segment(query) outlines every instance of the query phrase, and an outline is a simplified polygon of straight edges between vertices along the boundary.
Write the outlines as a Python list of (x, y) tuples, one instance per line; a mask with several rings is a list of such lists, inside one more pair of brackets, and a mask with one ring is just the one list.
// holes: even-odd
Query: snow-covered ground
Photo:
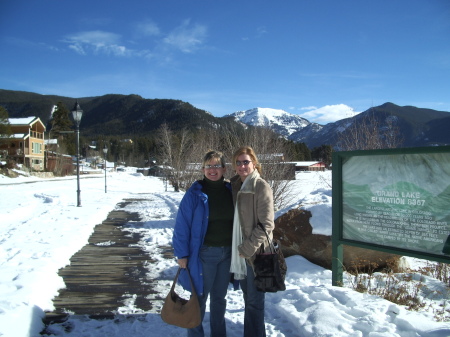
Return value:
[[(86, 175), (81, 178), (81, 207), (77, 207), (76, 181), (74, 177), (47, 180), (27, 177), (13, 178), (0, 177), (0, 267), (0, 336), (9, 337), (38, 336), (43, 327), (44, 311), (53, 309), (52, 299), (64, 285), (62, 278), (58, 276), (58, 270), (68, 264), (71, 256), (86, 244), (96, 224), (100, 224), (122, 199), (139, 193), (139, 198), (148, 195), (153, 201), (128, 205), (127, 210), (140, 213), (145, 225), (139, 230), (143, 237), (141, 243), (144, 249), (157, 260), (159, 272), (175, 274), (176, 261), (158, 258), (156, 246), (170, 244), (177, 208), (184, 193), (177, 193), (170, 189), (166, 192), (162, 181), (157, 178), (143, 176), (132, 171), (107, 173), (107, 193), (104, 192), (104, 175)], [(275, 337), (318, 336), (369, 336), (373, 337), (394, 336), (411, 337), (415, 336), (450, 337), (450, 322), (436, 322), (433, 309), (439, 308), (443, 298), (429, 300), (427, 310), (419, 312), (408, 311), (403, 307), (374, 296), (359, 293), (347, 288), (331, 286), (331, 272), (310, 263), (300, 256), (288, 257), (287, 291), (266, 295), (266, 326), (267, 336)], [(186, 334), (182, 329), (166, 324), (160, 319), (157, 308), (154, 312), (142, 313), (130, 301), (117, 309), (117, 320), (93, 320), (86, 317), (72, 317), (64, 324), (52, 325), (51, 330), (55, 336), (91, 337), (154, 336), (178, 336)], [(331, 172), (299, 174), (294, 186), (296, 199), (293, 205), (277, 212), (277, 217), (292, 207), (302, 206), (312, 211), (311, 221), (315, 233), (331, 235)], [(229, 290), (226, 318), (229, 337), (242, 336), (243, 324), (243, 303), (241, 291)], [(445, 290), (444, 285), (431, 278), (425, 277), (421, 280), (425, 284), (432, 284), (436, 292)], [(163, 297), (168, 291), (168, 284), (159, 288)], [(208, 333), (209, 316), (207, 311), (204, 324)], [(126, 314), (143, 314), (134, 317)]]

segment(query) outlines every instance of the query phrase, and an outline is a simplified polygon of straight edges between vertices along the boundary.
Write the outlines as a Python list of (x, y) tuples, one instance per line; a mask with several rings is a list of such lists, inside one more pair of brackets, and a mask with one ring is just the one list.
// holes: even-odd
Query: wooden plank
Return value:
[[(131, 213), (116, 209), (109, 213), (107, 219), (95, 227), (87, 245), (71, 257), (69, 265), (59, 271), (59, 275), (63, 278), (67, 288), (60, 290), (58, 296), (53, 299), (55, 310), (47, 313), (45, 321), (53, 319), (61, 319), (68, 313), (102, 316), (115, 314), (118, 310), (131, 295), (135, 295), (134, 305), (144, 311), (150, 311), (153, 307), (155, 299), (160, 301), (159, 297), (153, 289), (153, 281), (147, 278), (147, 264), (155, 261), (136, 245), (141, 238), (137, 235), (131, 235), (126, 229), (128, 221), (135, 223), (141, 220), (138, 213)], [(171, 246), (161, 247), (165, 258), (174, 258)], [(131, 202), (137, 202), (144, 199), (132, 199), (119, 203), (119, 207), (124, 207)]]

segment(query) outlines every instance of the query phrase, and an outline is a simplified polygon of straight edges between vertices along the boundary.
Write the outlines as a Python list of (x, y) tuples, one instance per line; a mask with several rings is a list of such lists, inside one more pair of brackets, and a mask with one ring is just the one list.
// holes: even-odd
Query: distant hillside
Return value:
[(0, 90), (0, 104), (6, 108), (10, 117), (38, 116), (46, 126), (50, 120), (53, 108), (58, 102), (62, 102), (68, 110), (72, 109), (77, 99), (84, 112), (80, 126), (85, 136), (94, 135), (121, 135), (125, 136), (136, 135), (143, 135), (158, 129), (162, 123), (167, 123), (174, 131), (184, 128), (193, 129), (216, 129), (221, 126), (232, 125), (236, 128), (237, 124), (230, 118), (218, 118), (203, 110), (194, 107), (190, 104), (179, 100), (167, 99), (145, 99), (137, 95), (125, 95), (113, 94), (96, 97), (73, 98), (50, 95), (41, 95), (27, 92)]
[[(238, 112), (219, 118), (180, 100), (168, 99), (145, 99), (137, 95), (127, 95), (112, 94), (96, 97), (77, 98), (84, 113), (80, 126), (84, 136), (114, 135), (126, 137), (147, 135), (159, 128), (161, 124), (167, 123), (173, 131), (185, 128), (192, 130), (216, 130), (222, 127), (227, 127), (234, 130), (241, 130), (246, 126), (259, 126), (268, 127), (284, 137), (298, 143), (305, 143), (310, 149), (324, 145), (336, 146), (340, 134), (355, 122), (368, 116), (376, 118), (379, 128), (386, 128), (387, 121), (394, 121), (404, 141), (403, 146), (430, 146), (450, 144), (450, 112), (419, 108), (411, 106), (400, 106), (390, 103), (371, 108), (355, 116), (324, 125), (313, 123), (297, 115), (291, 114), (285, 111), (267, 108), (256, 108)], [(47, 126), (54, 105), (61, 101), (71, 111), (76, 99), (74, 98), (0, 89), (0, 104), (6, 108), (10, 117), (38, 116)]]
[(312, 132), (309, 130), (300, 130), (296, 133), (291, 135), (290, 139), (297, 142), (305, 142), (310, 148), (319, 146), (325, 143), (334, 146), (337, 144), (340, 133), (352, 125), (352, 123), (363, 118), (375, 118), (380, 129), (387, 128), (388, 121), (394, 121), (394, 125), (398, 130), (399, 135), (403, 140), (403, 147), (414, 147), (444, 145), (450, 144), (450, 133), (440, 129), (440, 125), (450, 118), (450, 112), (419, 108), (411, 106), (399, 106), (389, 102), (379, 106), (371, 108), (351, 118), (348, 118), (328, 124), (316, 132)]
[(84, 132), (96, 134), (114, 135), (137, 134), (142, 134), (156, 130), (164, 123), (168, 124), (172, 130), (178, 130), (185, 128), (193, 130), (200, 129), (215, 129), (228, 123), (234, 121), (216, 118), (206, 111), (196, 108), (190, 104), (179, 100), (165, 99), (145, 99), (136, 95), (107, 95), (98, 97), (84, 103), (82, 107), (86, 112), (83, 121)]
[[(60, 102), (64, 103), (69, 110), (74, 106), (75, 99), (67, 97), (48, 95), (43, 95), (27, 92), (6, 90), (0, 89), (0, 104), (7, 109), (9, 116), (13, 118), (33, 116), (37, 116), (42, 120), (45, 125), (48, 122), (53, 106)], [(84, 104), (84, 99), (80, 99), (79, 102)]]

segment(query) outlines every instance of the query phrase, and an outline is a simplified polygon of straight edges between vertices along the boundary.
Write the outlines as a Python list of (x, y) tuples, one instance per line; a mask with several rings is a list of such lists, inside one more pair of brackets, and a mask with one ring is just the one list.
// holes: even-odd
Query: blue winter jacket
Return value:
[[(188, 268), (198, 296), (203, 294), (203, 273), (202, 264), (199, 255), (207, 231), (209, 214), (208, 197), (202, 190), (202, 186), (201, 181), (195, 181), (192, 185), (186, 192), (180, 203), (175, 225), (172, 242), (176, 258), (188, 258)], [(185, 290), (191, 291), (191, 285), (186, 271), (184, 268), (180, 273), (178, 280)], [(229, 182), (225, 182), (225, 186), (231, 190), (231, 186)]]

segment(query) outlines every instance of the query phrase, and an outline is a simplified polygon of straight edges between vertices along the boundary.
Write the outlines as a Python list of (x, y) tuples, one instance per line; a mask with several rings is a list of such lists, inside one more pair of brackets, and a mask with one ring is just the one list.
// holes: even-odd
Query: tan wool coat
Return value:
[(268, 252), (268, 244), (266, 236), (264, 232), (257, 224), (258, 221), (262, 223), (272, 240), (272, 232), (274, 228), (274, 212), (273, 193), (268, 183), (256, 173), (246, 178), (253, 180), (246, 183), (245, 190), (241, 189), (242, 183), (239, 175), (234, 176), (231, 180), (233, 200), (234, 205), (238, 204), (239, 219), (243, 236), (243, 242), (238, 248), (240, 254), (251, 262), (253, 262), (256, 253), (263, 242), (265, 249)]

